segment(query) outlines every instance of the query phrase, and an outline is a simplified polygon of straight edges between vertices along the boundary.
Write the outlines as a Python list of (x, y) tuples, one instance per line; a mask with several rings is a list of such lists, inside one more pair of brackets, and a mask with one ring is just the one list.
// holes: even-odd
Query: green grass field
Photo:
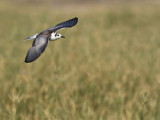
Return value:
[[(133, 6), (123, 7), (125, 6), (99, 7), (79, 8), (72, 10), (72, 8), (59, 10), (49, 7), (28, 7), (19, 5), (15, 6), (0, 4), (0, 63), (0, 120), (160, 120), (160, 8), (158, 5), (144, 6)], [(34, 62), (29, 64), (23, 63), (28, 49), (32, 46), (32, 41), (24, 41), (23, 39), (65, 20), (69, 19), (76, 16), (79, 18), (79, 22), (74, 28), (58, 31), (67, 38), (52, 42), (51, 41), (42, 56)]]

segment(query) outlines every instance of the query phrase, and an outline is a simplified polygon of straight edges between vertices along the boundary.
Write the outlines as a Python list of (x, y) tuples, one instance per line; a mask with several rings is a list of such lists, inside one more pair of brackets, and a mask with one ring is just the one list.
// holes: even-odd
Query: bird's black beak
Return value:
[(66, 38), (63, 36), (61, 36), (61, 38)]

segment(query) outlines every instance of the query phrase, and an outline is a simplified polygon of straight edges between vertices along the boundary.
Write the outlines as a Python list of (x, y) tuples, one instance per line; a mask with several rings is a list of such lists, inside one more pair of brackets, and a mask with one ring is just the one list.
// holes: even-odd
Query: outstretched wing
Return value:
[(48, 44), (49, 35), (39, 35), (34, 41), (32, 46), (29, 50), (25, 59), (26, 64), (27, 63), (32, 62), (38, 58), (39, 56), (40, 58), (40, 56), (44, 51)]
[(78, 20), (78, 19), (76, 16), (75, 18), (68, 20), (64, 22), (60, 23), (53, 27), (46, 29), (52, 32), (57, 32), (55, 31), (59, 30), (63, 28), (66, 28), (71, 27), (77, 24)]
[[(56, 25), (56, 26), (49, 28), (41, 32), (40, 33), (44, 32), (50, 30), (48, 31), (55, 32), (58, 30), (59, 30), (63, 28), (66, 28), (71, 27), (77, 24), (78, 20), (78, 18), (76, 17), (72, 19), (71, 19)], [(36, 36), (40, 34), (38, 33), (32, 36), (27, 37), (25, 40), (28, 40), (38, 37)]]

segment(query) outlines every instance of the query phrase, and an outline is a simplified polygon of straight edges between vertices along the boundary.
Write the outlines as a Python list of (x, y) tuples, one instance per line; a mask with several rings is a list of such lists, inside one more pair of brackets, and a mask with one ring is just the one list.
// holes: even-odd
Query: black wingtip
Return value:
[(78, 22), (78, 17), (76, 17), (72, 19), (74, 22), (73, 26), (75, 26)]
[(78, 17), (73, 18), (77, 21), (75, 22), (78, 22)]
[(27, 55), (24, 62), (26, 63), (30, 63), (34, 61), (35, 60), (30, 60), (28, 54)]
[(26, 63), (30, 63), (36, 60), (36, 59), (31, 60), (31, 58), (30, 60), (28, 55), (27, 55), (24, 62)]
[(78, 22), (78, 17), (73, 18), (76, 19), (77, 19)]
[(26, 58), (24, 62), (26, 63), (30, 63), (30, 60), (29, 62)]
[(25, 63), (29, 63), (30, 62), (24, 61)]

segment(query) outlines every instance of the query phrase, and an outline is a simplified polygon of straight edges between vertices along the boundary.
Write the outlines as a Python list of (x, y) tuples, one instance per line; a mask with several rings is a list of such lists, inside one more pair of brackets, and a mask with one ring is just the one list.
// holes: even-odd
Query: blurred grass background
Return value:
[[(3, 120), (160, 120), (160, 46), (160, 5), (158, 1), (151, 2), (147, 1), (134, 2), (132, 1), (93, 1), (68, 1), (46, 1), (48, 2), (33, 0), (35, 1), (22, 1), (14, 0), (0, 1), (0, 34), (1, 38), (0, 43), (0, 119)], [(66, 20), (76, 16), (80, 19), (78, 23), (74, 28), (58, 31), (67, 38), (52, 42), (50, 42), (44, 53), (41, 57), (34, 62), (29, 64), (24, 63), (24, 59), (28, 50), (32, 46), (32, 41), (22, 41), (27, 37)]]

